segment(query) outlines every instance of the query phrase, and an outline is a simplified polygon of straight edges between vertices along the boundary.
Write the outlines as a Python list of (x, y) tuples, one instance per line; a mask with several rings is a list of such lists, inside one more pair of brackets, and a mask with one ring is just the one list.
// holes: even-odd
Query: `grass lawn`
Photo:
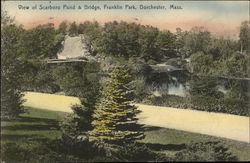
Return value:
[(145, 134), (145, 138), (140, 142), (153, 144), (155, 146), (157, 151), (157, 144), (162, 146), (161, 147), (161, 152), (165, 152), (169, 154), (173, 154), (175, 153), (179, 150), (183, 149), (185, 144), (195, 143), (196, 142), (203, 142), (218, 141), (222, 143), (225, 147), (229, 148), (229, 152), (230, 151), (242, 161), (245, 161), (250, 160), (250, 144), (248, 143), (222, 138), (211, 136), (194, 133), (183, 131), (172, 129), (163, 128), (157, 127), (153, 127), (147, 126)]
[(47, 140), (52, 140), (60, 137), (61, 136), (61, 132), (59, 129), (59, 121), (68, 113), (52, 111), (45, 110), (26, 107), (27, 112), (23, 114), (17, 119), (13, 121), (2, 121), (1, 124), (1, 143), (15, 142), (21, 146), (37, 144), (37, 143), (41, 143)]
[[(69, 113), (62, 112), (45, 110), (33, 108), (26, 108), (28, 112), (21, 115), (21, 117), (15, 121), (7, 122), (6, 121), (1, 123), (1, 143), (15, 142), (24, 147), (31, 146), (35, 146), (39, 147), (39, 145), (47, 140), (51, 140), (61, 137), (61, 132), (59, 129), (59, 121)], [(154, 127), (147, 126), (145, 132), (146, 138), (140, 142), (150, 144), (153, 150), (170, 154), (173, 154), (185, 147), (185, 144), (188, 144), (192, 142), (198, 142), (219, 141), (230, 149), (231, 152), (238, 157), (242, 161), (246, 160), (250, 160), (249, 154), (250, 152), (250, 145), (247, 143), (230, 140), (222, 138), (215, 137), (181, 131), (170, 129)]]

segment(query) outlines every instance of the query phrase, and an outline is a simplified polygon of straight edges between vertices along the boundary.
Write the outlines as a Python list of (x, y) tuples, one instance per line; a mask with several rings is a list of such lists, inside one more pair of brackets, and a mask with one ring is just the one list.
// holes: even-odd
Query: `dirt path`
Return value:
[[(148, 125), (175, 129), (204, 134), (232, 139), (245, 142), (250, 142), (249, 137), (249, 117), (218, 113), (212, 113), (200, 111), (184, 109), (179, 109), (167, 107), (163, 107), (147, 105), (137, 104), (135, 105), (139, 107), (137, 108), (142, 111), (138, 116), (139, 120), (139, 123)], [(57, 111), (72, 112), (70, 105), (80, 103), (79, 99), (74, 97), (59, 95), (40, 93), (31, 92), (27, 92), (24, 98), (28, 100), (23, 104), (26, 106)]]
[(26, 92), (24, 98), (27, 101), (24, 103), (24, 107), (25, 106), (37, 108), (51, 110), (55, 111), (72, 112), (71, 108), (70, 106), (74, 104), (80, 104), (80, 100), (78, 98), (69, 96), (59, 95), (43, 93), (31, 92)]
[(192, 110), (186, 109), (179, 109), (167, 107), (152, 106), (148, 105), (137, 104), (138, 108), (142, 111), (138, 116), (139, 120), (139, 123), (144, 124), (161, 127), (170, 128), (192, 132), (227, 138), (240, 141), (249, 142), (249, 131), (250, 133), (249, 124), (249, 117), (233, 115), (229, 114), (217, 113), (212, 113), (201, 111)]

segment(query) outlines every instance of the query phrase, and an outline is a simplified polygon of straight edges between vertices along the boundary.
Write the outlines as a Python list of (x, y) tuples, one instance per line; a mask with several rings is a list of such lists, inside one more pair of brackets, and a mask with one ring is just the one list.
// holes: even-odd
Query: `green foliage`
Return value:
[(48, 24), (44, 25), (40, 25), (34, 28), (27, 30), (24, 31), (22, 36), (20, 40), (20, 48), (18, 49), (23, 56), (26, 60), (31, 60), (31, 59), (35, 60), (51, 58), (56, 58), (57, 51), (58, 52), (61, 48), (61, 43), (64, 38), (64, 35), (60, 33), (57, 33), (55, 29), (53, 24)]
[(180, 108), (184, 109), (189, 107), (190, 106), (188, 102), (188, 99), (187, 99), (183, 97), (172, 95), (164, 94), (161, 96), (156, 96), (150, 95), (152, 96), (147, 96), (147, 97), (143, 99), (142, 103), (149, 104), (149, 105), (166, 106), (171, 107)]
[(135, 90), (135, 98), (136, 102), (140, 102), (144, 99), (149, 95), (145, 90), (146, 90), (146, 84), (144, 79), (137, 79), (133, 81), (133, 84), (135, 88), (134, 92)]
[(42, 143), (41, 142), (37, 142), (33, 144), (26, 144), (20, 145), (14, 142), (9, 143), (5, 143), (2, 145), (1, 152), (1, 161), (9, 162), (13, 163), (26, 162), (38, 163), (45, 162), (86, 162), (89, 158), (94, 157), (95, 151), (94, 153), (94, 148), (88, 143), (79, 142), (72, 144), (70, 144), (66, 141), (62, 142), (61, 140), (55, 140), (51, 141), (47, 141)]
[(202, 27), (193, 27), (185, 36), (183, 39), (184, 39), (184, 46), (189, 52), (190, 50), (190, 54), (200, 52), (205, 52), (207, 47), (210, 43), (211, 39), (211, 35), (209, 31), (208, 31)]
[(2, 27), (7, 24), (11, 24), (14, 23), (14, 18), (13, 18), (9, 16), (7, 11), (3, 10), (1, 10), (1, 27)]
[(230, 40), (229, 40), (222, 38), (213, 38), (211, 42), (201, 51), (194, 53), (190, 56), (191, 65), (190, 66), (193, 73), (197, 75), (205, 76), (209, 75), (214, 76), (223, 76), (236, 77), (240, 77), (244, 78), (249, 76), (248, 70), (248, 66), (247, 66), (249, 61), (247, 55), (237, 52), (237, 42)]
[(227, 60), (226, 64), (228, 75), (238, 77), (248, 77), (249, 75), (247, 70), (248, 66), (249, 66), (248, 61), (247, 61), (245, 56), (239, 53), (235, 53)]
[(50, 68), (52, 72), (54, 80), (55, 80), (55, 84), (59, 86), (63, 92), (64, 91), (67, 95), (76, 96), (82, 98), (87, 98), (92, 95), (99, 91), (100, 86), (99, 83), (100, 75), (98, 74), (100, 70), (99, 64), (95, 62), (91, 62), (87, 63), (73, 63), (69, 65), (57, 65), (53, 67)]
[(238, 158), (231, 153), (228, 149), (221, 144), (217, 142), (208, 142), (204, 143), (194, 143), (187, 146), (187, 149), (184, 150), (180, 152), (176, 153), (175, 158), (176, 161), (219, 161), (238, 161)]
[(136, 124), (137, 118), (135, 117), (137, 112), (136, 107), (130, 104), (133, 100), (134, 97), (133, 92), (129, 87), (132, 77), (129, 73), (126, 67), (121, 66), (116, 68), (115, 68), (111, 75), (111, 79), (106, 86), (103, 91), (104, 97), (102, 98), (100, 103), (95, 111), (94, 116), (94, 120), (92, 124), (94, 128), (90, 133), (90, 138), (92, 141), (114, 143), (120, 143), (133, 142), (134, 140), (142, 138), (144, 136), (140, 130), (140, 125)]
[(213, 64), (213, 60), (212, 56), (204, 54), (203, 52), (199, 52), (192, 54), (190, 57), (190, 59), (192, 70), (195, 74), (209, 74), (211, 70), (211, 68)]
[(212, 38), (212, 39), (210, 43), (207, 47), (206, 49), (206, 53), (212, 55), (214, 61), (219, 60), (220, 62), (226, 59), (232, 55), (236, 50), (237, 52), (237, 42), (229, 39), (226, 39), (222, 37), (218, 38)]
[(241, 52), (244, 51), (247, 53), (250, 53), (250, 46), (249, 48), (250, 40), (250, 21), (244, 21), (243, 23), (242, 21), (240, 28), (240, 32), (239, 36), (240, 40), (239, 41), (241, 49)]
[(121, 22), (119, 23), (115, 21), (114, 22), (110, 22), (105, 24), (103, 28), (101, 39), (100, 39), (98, 47), (98, 51), (99, 51), (114, 57), (123, 57), (128, 58), (134, 56), (138, 56), (139, 54), (139, 48), (138, 39), (139, 35), (138, 31), (139, 29), (139, 25), (132, 23)]
[[(164, 106), (186, 109), (203, 110), (201, 111), (215, 112), (226, 113), (245, 116), (249, 115), (248, 109), (250, 105), (249, 100), (249, 80), (242, 81), (238, 80), (230, 80), (224, 83), (228, 90), (225, 94), (218, 90), (218, 82), (221, 81), (216, 78), (200, 77), (194, 77), (189, 83), (188, 95), (184, 97), (177, 96), (173, 95), (163, 94), (159, 96), (150, 95), (144, 96), (146, 92), (146, 86), (140, 81), (135, 81), (136, 90), (135, 88), (137, 94), (142, 95), (140, 96), (144, 98), (137, 97), (143, 103), (151, 105)], [(138, 86), (136, 83), (142, 83)]]
[(165, 56), (166, 57), (171, 58), (174, 54), (175, 56), (175, 52), (173, 51), (175, 48), (176, 36), (172, 33), (169, 31), (160, 31), (157, 37), (156, 46), (158, 52), (158, 56), (156, 57), (159, 57), (158, 59)]
[(63, 22), (59, 24), (59, 26), (57, 30), (57, 32), (62, 34), (65, 35), (67, 34), (68, 30), (68, 25), (66, 21), (63, 21)]
[(133, 61), (139, 60), (144, 62), (148, 62), (148, 61), (152, 62), (154, 61), (155, 63), (160, 62), (163, 56), (168, 55), (166, 50), (170, 50), (174, 49), (175, 39), (175, 35), (168, 31), (160, 31), (156, 28), (151, 26), (145, 26), (133, 23), (129, 23), (121, 21), (122, 22), (113, 21), (115, 22), (110, 22), (106, 23), (102, 29), (102, 34), (97, 37), (96, 36), (95, 47), (99, 53), (103, 53), (110, 56), (115, 57), (124, 57), (125, 59), (134, 58), (138, 58)]
[(84, 73), (83, 72), (83, 68), (84, 66), (80, 64), (76, 64), (71, 66), (60, 65), (56, 67), (53, 69), (53, 73), (55, 78), (56, 84), (59, 85), (62, 90), (68, 95), (74, 96), (83, 97), (84, 91), (85, 90), (87, 90), (85, 83), (86, 79), (86, 77)]
[[(119, 149), (116, 153), (112, 154), (115, 155), (113, 156), (119, 158), (119, 161), (128, 162), (149, 162), (157, 160), (157, 156), (159, 157), (156, 153), (152, 151), (144, 144), (143, 145), (141, 144), (134, 143), (132, 144), (127, 144), (119, 148)], [(163, 159), (162, 157), (161, 159)]]
[(16, 163), (21, 162), (31, 162), (35, 163), (46, 162), (51, 162), (64, 161), (63, 157), (59, 154), (53, 151), (49, 148), (48, 149), (48, 145), (38, 143), (34, 146), (28, 146), (30, 145), (24, 146), (22, 146), (16, 143), (6, 143), (2, 145), (4, 146), (3, 147), (1, 152), (1, 156), (4, 156), (0, 159), (3, 161)]
[(70, 24), (69, 29), (68, 31), (70, 36), (74, 36), (78, 35), (78, 27), (76, 23), (77, 22), (74, 22)]
[(159, 61), (160, 57), (157, 52), (157, 47), (156, 43), (157, 41), (157, 37), (159, 33), (159, 30), (157, 28), (150, 26), (141, 26), (140, 29), (140, 36), (138, 42), (139, 40), (140, 48), (140, 59), (141, 57), (144, 61), (145, 62), (149, 62), (155, 61), (153, 62)]
[(97, 50), (95, 50), (99, 47), (97, 46), (99, 42), (101, 39), (101, 27), (98, 22), (94, 21), (95, 22), (85, 21), (84, 23), (80, 23), (78, 27), (78, 33), (80, 34), (84, 34), (84, 42), (86, 45), (87, 49), (91, 55), (95, 55), (97, 54)]
[(56, 82), (56, 80), (54, 76), (53, 75), (53, 69), (47, 63), (36, 61), (29, 60), (31, 61), (26, 61), (25, 64), (23, 76), (21, 77), (22, 85), (22, 90), (25, 91), (32, 91), (48, 93), (54, 93), (59, 91), (60, 89), (59, 85)]
[(198, 77), (200, 78), (193, 78), (190, 83), (190, 89), (189, 91), (191, 95), (200, 95), (209, 96), (213, 96), (217, 98), (221, 97), (223, 95), (218, 91), (217, 86), (217, 80), (214, 78), (202, 77)]
[(18, 26), (17, 26), (6, 20), (5, 24), (1, 24), (1, 118), (14, 118), (18, 116), (19, 114), (23, 112), (22, 102), (23, 104), (21, 89), (20, 85), (21, 85), (20, 79), (22, 74), (23, 74), (23, 60), (20, 55), (19, 50), (19, 40), (23, 31), (22, 27)]
[(78, 121), (78, 125), (80, 129), (80, 130), (84, 131), (88, 131), (92, 129), (92, 127), (91, 123), (93, 119), (92, 116), (94, 112), (97, 98), (97, 95), (92, 94), (94, 95), (92, 96), (91, 96), (87, 99), (81, 99), (81, 105), (79, 106), (72, 106), (72, 110), (74, 111), (74, 114), (78, 115), (79, 119), (76, 121)]
[(77, 121), (77, 119), (79, 119), (80, 118), (76, 115), (69, 115), (65, 117), (60, 123), (60, 128), (62, 132), (62, 139), (65, 140), (69, 141), (73, 143), (79, 139), (81, 139), (80, 136), (84, 134), (83, 133), (80, 129), (79, 131), (79, 125)]
[(93, 114), (96, 108), (95, 108), (97, 97), (97, 95), (92, 94), (94, 95), (87, 98), (89, 99), (82, 98), (81, 101), (81, 105), (74, 105), (72, 106), (73, 114), (70, 115), (63, 120), (60, 125), (62, 132), (63, 132), (62, 137), (62, 138), (72, 142), (72, 143), (80, 141), (84, 141), (88, 140), (88, 134), (87, 132), (93, 129), (92, 123), (93, 119)]
[[(98, 68), (93, 62), (92, 64), (88, 64), (80, 68), (76, 68), (75, 71), (81, 72), (82, 70), (83, 79), (78, 79), (74, 81), (75, 77), (79, 77), (79, 75), (77, 76), (72, 76), (73, 80), (69, 78), (70, 81), (78, 82), (83, 85), (78, 88), (76, 96), (80, 97), (81, 103), (80, 105), (74, 105), (71, 107), (73, 111), (73, 114), (66, 118), (61, 124), (61, 128), (63, 132), (63, 139), (65, 139), (69, 140), (74, 143), (82, 139), (88, 139), (88, 131), (93, 129), (92, 125), (93, 117), (92, 117), (95, 110), (96, 102), (99, 96), (99, 91), (100, 87), (99, 78), (95, 72), (93, 73), (87, 71), (94, 69), (92, 68)], [(65, 74), (69, 73), (72, 75), (72, 73), (68, 71), (63, 71), (61, 72)], [(61, 81), (66, 83), (69, 79), (65, 79)], [(75, 83), (70, 83), (74, 85), (75, 87)], [(68, 84), (64, 85), (68, 87)], [(69, 88), (70, 91), (73, 88)], [(62, 67), (65, 68), (69, 68), (67, 67)]]

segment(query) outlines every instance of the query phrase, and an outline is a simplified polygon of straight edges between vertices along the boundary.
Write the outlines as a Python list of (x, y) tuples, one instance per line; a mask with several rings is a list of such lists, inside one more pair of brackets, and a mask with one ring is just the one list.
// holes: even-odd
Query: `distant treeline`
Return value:
[(154, 64), (166, 61), (171, 58), (177, 58), (186, 59), (192, 63), (188, 65), (190, 71), (198, 75), (213, 75), (222, 76), (245, 77), (249, 77), (249, 72), (250, 50), (249, 46), (250, 42), (250, 27), (248, 21), (242, 22), (239, 34), (239, 41), (221, 37), (215, 37), (203, 27), (195, 27), (188, 31), (184, 31), (177, 27), (175, 34), (167, 30), (160, 30), (156, 27), (124, 22), (124, 21), (119, 22), (115, 21), (106, 23), (102, 26), (96, 21), (92, 22), (88, 21), (78, 24), (64, 21), (56, 28), (51, 24), (40, 25), (31, 29), (24, 29), (20, 26), (13, 24), (4, 27), (3, 31), (10, 32), (17, 42), (19, 56), (27, 60), (33, 59), (36, 60), (47, 58), (56, 58), (56, 54), (62, 47), (62, 42), (66, 34), (73, 36), (81, 34), (85, 36), (84, 40), (90, 54), (116, 58), (122, 58), (121, 61), (129, 61), (135, 63), (139, 63)]

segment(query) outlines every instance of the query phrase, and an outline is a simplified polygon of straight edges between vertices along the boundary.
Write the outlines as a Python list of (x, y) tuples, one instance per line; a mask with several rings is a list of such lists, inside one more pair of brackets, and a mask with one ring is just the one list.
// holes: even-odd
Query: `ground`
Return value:
[[(186, 109), (180, 109), (174, 108), (149, 105), (136, 104), (141, 112), (138, 116), (139, 120), (139, 123), (154, 126), (169, 128), (191, 132), (204, 134), (221, 137), (237, 140), (245, 142), (249, 142), (249, 117), (220, 113), (216, 113)], [(56, 111), (61, 111), (65, 112), (72, 113), (71, 104), (80, 104), (80, 100), (75, 97), (59, 95), (43, 93), (35, 92), (26, 92), (24, 98), (28, 100), (24, 104), (25, 106)]]
[[(61, 133), (59, 127), (59, 121), (63, 119), (68, 113), (31, 108), (26, 108), (29, 113), (22, 114), (19, 119), (11, 122), (7, 122), (5, 121), (1, 123), (2, 131), (2, 136), (1, 143), (12, 142), (16, 142), (22, 146), (37, 146), (38, 143), (41, 143), (46, 140), (53, 140), (61, 137)], [(218, 141), (222, 142), (225, 146), (229, 147), (230, 151), (235, 155), (242, 161), (250, 160), (249, 154), (250, 152), (250, 145), (247, 143), (236, 141), (226, 139), (187, 132), (164, 128), (145, 126), (146, 131), (145, 132), (146, 138), (140, 141), (151, 145), (152, 149), (156, 151), (161, 152), (172, 154), (182, 149), (184, 144), (188, 144), (192, 142), (197, 142)]]

